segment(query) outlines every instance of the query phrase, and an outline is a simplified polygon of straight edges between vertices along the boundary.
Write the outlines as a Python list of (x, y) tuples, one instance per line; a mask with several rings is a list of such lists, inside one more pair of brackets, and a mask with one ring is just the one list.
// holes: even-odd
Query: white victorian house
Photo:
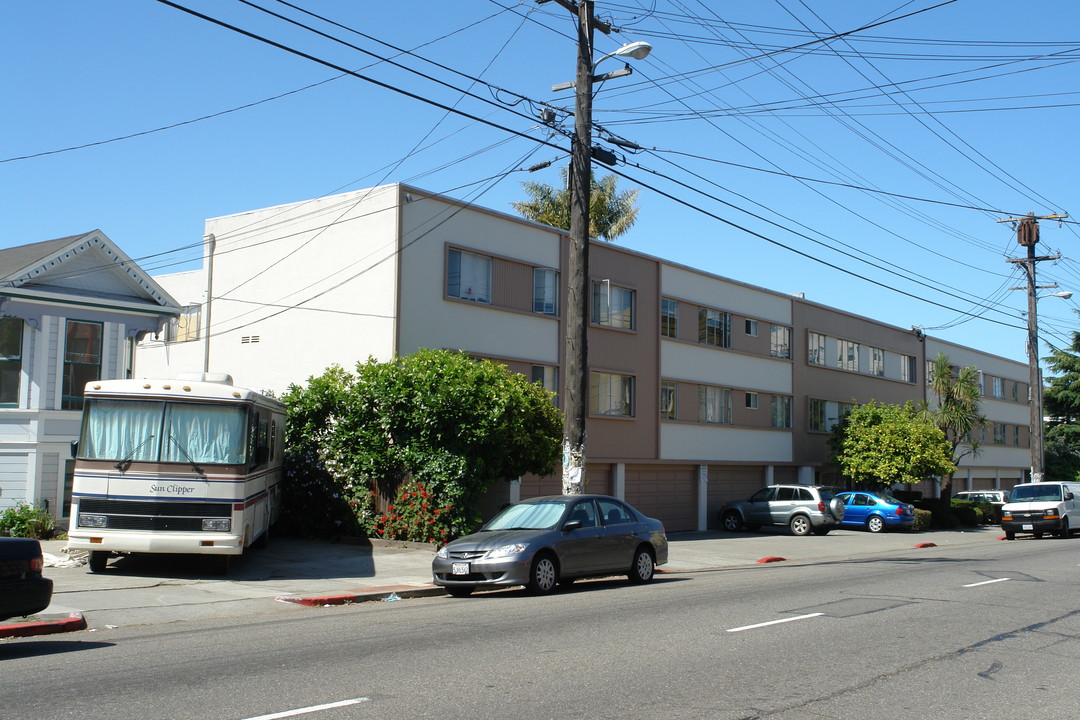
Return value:
[(68, 513), (71, 471), (71, 443), (79, 435), (84, 386), (88, 381), (131, 377), (136, 341), (148, 333), (157, 333), (179, 310), (176, 301), (99, 229), (84, 234), (0, 250), (0, 511), (22, 502), (43, 504), (62, 525)]

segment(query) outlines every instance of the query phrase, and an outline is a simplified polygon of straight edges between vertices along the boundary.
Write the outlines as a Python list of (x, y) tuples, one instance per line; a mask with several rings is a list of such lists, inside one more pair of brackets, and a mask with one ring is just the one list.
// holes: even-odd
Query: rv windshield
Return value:
[(1010, 502), (1051, 501), (1062, 501), (1062, 486), (1055, 484), (1046, 484), (1044, 485), (1035, 485), (1017, 486), (1013, 488), (1010, 498)]
[(111, 399), (92, 399), (87, 403), (79, 447), (79, 458), (100, 460), (226, 464), (243, 464), (246, 458), (247, 418), (246, 407), (234, 404), (179, 403), (156, 401)]

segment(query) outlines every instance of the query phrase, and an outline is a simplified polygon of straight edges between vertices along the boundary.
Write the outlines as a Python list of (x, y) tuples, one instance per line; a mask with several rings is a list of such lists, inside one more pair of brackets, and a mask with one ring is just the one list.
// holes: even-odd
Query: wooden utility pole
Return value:
[(580, 494), (584, 492), (586, 421), (589, 388), (587, 335), (589, 323), (589, 268), (591, 169), (592, 144), (591, 139), (593, 84), (593, 36), (595, 28), (610, 34), (610, 27), (594, 19), (594, 1), (586, 0), (576, 3), (565, 0), (554, 0), (560, 5), (572, 12), (576, 18), (578, 52), (575, 85), (575, 131), (572, 141), (570, 184), (570, 233), (567, 272), (566, 340), (563, 393), (564, 423), (562, 486), (563, 494)]
[(1016, 287), (1009, 290), (1027, 290), (1027, 312), (1028, 330), (1027, 349), (1029, 365), (1029, 406), (1031, 474), (1030, 482), (1042, 482), (1044, 478), (1043, 399), (1043, 386), (1039, 361), (1039, 347), (1037, 317), (1038, 289), (1058, 288), (1057, 284), (1041, 285), (1036, 284), (1036, 262), (1059, 259), (1061, 255), (1036, 256), (1035, 250), (1039, 237), (1038, 219), (1067, 219), (1067, 214), (1059, 214), (1037, 217), (1031, 212), (1026, 217), (1001, 219), (997, 222), (1017, 222), (1017, 243), (1027, 249), (1026, 258), (1009, 258), (1007, 262), (1024, 265), (1027, 281), (1026, 287)]

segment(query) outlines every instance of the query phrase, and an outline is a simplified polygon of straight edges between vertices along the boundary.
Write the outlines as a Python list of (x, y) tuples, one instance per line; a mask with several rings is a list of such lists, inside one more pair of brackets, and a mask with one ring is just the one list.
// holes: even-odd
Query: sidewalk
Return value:
[[(105, 573), (90, 574), (85, 565), (46, 568), (45, 574), (54, 580), (53, 602), (46, 610), (25, 622), (0, 622), (0, 638), (113, 627), (276, 612), (298, 612), (311, 607), (444, 594), (431, 583), (430, 565), (434, 552), (430, 545), (377, 541), (331, 543), (276, 537), (268, 549), (251, 551), (233, 559), (228, 575), (214, 575), (203, 556), (133, 556), (111, 560)], [(657, 572), (675, 574), (751, 565), (763, 561), (796, 563), (834, 561), (883, 552), (920, 551), (919, 545), (955, 546), (996, 541), (1003, 535), (997, 526), (960, 531), (893, 532), (876, 535), (854, 530), (836, 530), (825, 536), (792, 537), (784, 529), (756, 533), (694, 532), (669, 534), (669, 562)], [(63, 552), (65, 541), (44, 541), (42, 551), (63, 563), (71, 559)]]

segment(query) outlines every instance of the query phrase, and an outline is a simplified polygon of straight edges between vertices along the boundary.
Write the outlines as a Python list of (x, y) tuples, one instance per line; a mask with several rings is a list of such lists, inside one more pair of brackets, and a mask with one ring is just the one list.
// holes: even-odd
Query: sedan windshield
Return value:
[(514, 529), (546, 529), (553, 528), (562, 516), (566, 508), (566, 503), (561, 501), (554, 502), (530, 503), (522, 503), (509, 507), (486, 524), (482, 529), (488, 531)]

